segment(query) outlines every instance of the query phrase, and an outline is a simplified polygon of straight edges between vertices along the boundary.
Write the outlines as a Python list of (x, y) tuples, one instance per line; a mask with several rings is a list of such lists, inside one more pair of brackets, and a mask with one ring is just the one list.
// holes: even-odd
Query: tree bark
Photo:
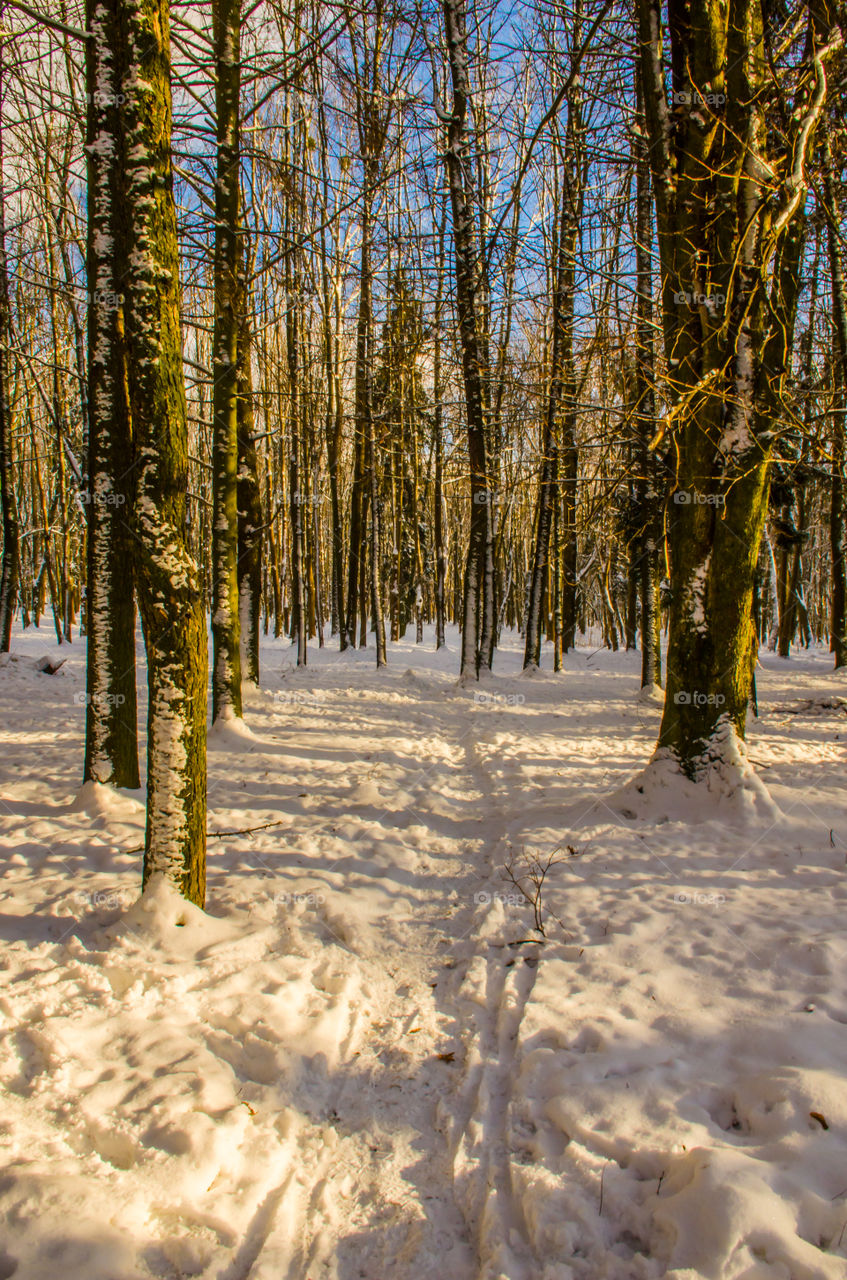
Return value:
[(137, 588), (148, 659), (147, 816), (143, 882), (161, 873), (187, 898), (202, 907), (205, 899), (207, 640), (200, 576), (189, 548), (186, 515), (188, 479), (188, 439), (180, 325), (179, 265), (171, 158), (171, 109), (168, 0), (109, 0), (117, 19), (116, 38), (111, 45), (122, 102), (118, 103), (120, 192), (114, 253), (124, 272), (128, 397), (138, 462), (138, 478), (135, 516)]
[[(583, 206), (583, 158), (581, 97), (576, 76), (566, 94), (567, 118), (562, 159), (561, 202), (553, 241), (554, 247), (550, 385), (548, 390), (542, 451), (542, 472), (535, 523), (536, 535), (527, 619), (524, 667), (540, 666), (541, 655), (542, 606), (549, 569), (549, 552), (554, 510), (560, 499), (560, 478), (564, 496), (563, 573), (552, 595), (556, 616), (561, 612), (562, 644), (566, 652), (575, 642), (575, 599), (577, 582), (576, 497), (578, 462), (575, 403), (576, 389), (573, 349), (575, 305), (576, 252)], [(559, 436), (564, 431), (564, 452), (561, 478)]]
[(238, 569), (238, 353), (240, 275), (242, 256), (240, 232), (240, 48), (241, 0), (214, 0), (212, 15), (215, 47), (216, 159), (214, 259), (213, 408), (212, 618), (213, 654), (212, 690), (214, 720), (226, 715), (242, 716), (240, 623)]
[(653, 225), (648, 146), (643, 112), (643, 97), (639, 87), (638, 99), (639, 107), (635, 145), (636, 173), (636, 267), (637, 281), (635, 379), (638, 474), (636, 498), (640, 534), (638, 544), (639, 596), (641, 619), (641, 688), (651, 688), (661, 684), (660, 618), (658, 604), (662, 515), (663, 504), (658, 489), (658, 465), (650, 444), (656, 433), (655, 361), (653, 302), (652, 243)]
[(89, 284), (88, 315), (88, 384), (89, 388), (88, 487), (84, 494), (87, 514), (87, 577), (86, 610), (87, 658), (84, 780), (133, 789), (139, 787), (135, 645), (134, 546), (129, 527), (135, 494), (134, 460), (126, 377), (125, 302), (117, 281), (117, 220), (120, 210), (118, 79), (112, 51), (116, 30), (108, 5), (98, 0), (88, 0), (87, 23), (92, 35), (86, 49), (88, 192), (87, 276)]
[[(0, 506), (2, 510), (3, 542), (2, 567), (0, 571), (0, 652), (9, 652), (11, 645), (11, 633), (17, 597), (20, 558), (18, 521), (13, 481), (11, 415), (8, 391), (10, 374), (9, 362), (10, 316), (8, 270), (6, 242), (4, 175), (3, 163), (6, 51), (4, 37), (0, 42)], [(0, 26), (3, 22), (5, 6), (0, 5)]]
[(830, 625), (831, 645), (836, 670), (847, 665), (847, 566), (845, 562), (845, 512), (844, 489), (845, 451), (845, 420), (847, 416), (847, 306), (840, 249), (840, 211), (833, 181), (831, 148), (828, 136), (824, 140), (822, 150), (827, 241), (830, 266), (836, 370), (836, 393), (838, 397), (833, 423), (832, 477), (829, 520), (830, 542), (832, 565), (832, 588)]
[[(737, 0), (729, 11), (708, 0), (696, 0), (686, 9), (671, 7), (668, 26), (674, 110), (668, 109), (662, 48), (662, 10), (658, 0), (637, 0), (641, 64), (662, 267), (663, 325), (673, 404), (665, 429), (675, 432), (679, 465), (669, 530), (671, 594), (667, 692), (659, 742), (691, 779), (736, 759), (733, 741), (743, 740), (757, 653), (752, 611), (754, 580), (767, 503), (768, 469), (779, 413), (791, 336), (799, 226), (806, 186), (804, 160), (827, 92), (823, 59), (810, 31), (811, 89), (798, 100), (794, 139), (787, 155), (769, 155), (763, 103), (768, 71), (761, 0)], [(775, 169), (782, 175), (776, 200), (772, 198), (764, 176)]]
[(239, 611), (239, 630), (242, 677), (257, 686), (260, 678), (259, 638), (262, 594), (263, 516), (258, 454), (256, 446), (253, 408), (252, 339), (246, 264), (246, 255), (242, 255), (243, 270), (240, 285), (238, 349), (237, 445), (238, 449), (237, 500), (237, 537), (238, 541), (237, 572)]
[(470, 103), (465, 0), (444, 0), (445, 29), (452, 84), (452, 109), (447, 126), (446, 165), (452, 212), (455, 265), (455, 288), (465, 396), (471, 491), (471, 513), (462, 609), (461, 674), (478, 676), (484, 662), (480, 622), (482, 577), (490, 570), (486, 555), (491, 501), (486, 442), (487, 394), (487, 365), (480, 299), (479, 259), (474, 226), (470, 163), (467, 152), (466, 124)]

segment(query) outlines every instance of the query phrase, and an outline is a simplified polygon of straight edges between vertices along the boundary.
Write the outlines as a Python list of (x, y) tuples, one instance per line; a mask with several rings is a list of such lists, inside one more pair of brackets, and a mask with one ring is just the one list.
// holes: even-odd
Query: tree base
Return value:
[(607, 803), (625, 818), (661, 823), (670, 821), (690, 823), (708, 822), (717, 819), (735, 825), (747, 826), (778, 822), (784, 816), (750, 763), (745, 745), (730, 722), (724, 721), (719, 726), (707, 748), (691, 766), (691, 773), (684, 771), (677, 755), (670, 749), (659, 747), (646, 767), (627, 784), (608, 798)]
[(125, 791), (118, 789), (111, 784), (89, 780), (83, 783), (70, 806), (70, 811), (83, 813), (92, 818), (105, 818), (117, 822), (137, 820), (138, 816), (144, 814), (145, 806), (143, 802)]

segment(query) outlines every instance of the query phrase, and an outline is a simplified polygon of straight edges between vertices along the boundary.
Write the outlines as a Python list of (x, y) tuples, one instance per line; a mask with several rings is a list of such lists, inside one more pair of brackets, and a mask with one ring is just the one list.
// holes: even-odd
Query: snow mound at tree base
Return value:
[(718, 816), (725, 822), (744, 825), (779, 822), (782, 815), (748, 758), (744, 744), (732, 730), (725, 726), (703, 757), (696, 781), (684, 774), (674, 754), (666, 749), (658, 749), (646, 767), (627, 784), (607, 799), (609, 806), (627, 818), (660, 823), (670, 821), (705, 822)]
[[(89, 780), (82, 785), (71, 805), (69, 811), (83, 813), (93, 818), (103, 817), (110, 820), (134, 819), (144, 815), (145, 807), (142, 801), (134, 795), (119, 790), (111, 785)], [(138, 797), (142, 794), (139, 790)]]

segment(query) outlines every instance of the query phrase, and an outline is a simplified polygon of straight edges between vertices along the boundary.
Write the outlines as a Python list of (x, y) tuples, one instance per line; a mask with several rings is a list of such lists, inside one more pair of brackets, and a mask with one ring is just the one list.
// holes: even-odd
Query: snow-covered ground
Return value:
[[(847, 800), (844, 788), (847, 689), (822, 651), (783, 662), (764, 654), (758, 678), (761, 719), (750, 724), (750, 752), (778, 808), (769, 815), (651, 790), (629, 809), (624, 788), (651, 753), (661, 708), (638, 697), (638, 657), (579, 648), (561, 673), (521, 678), (519, 641), (506, 638), (494, 676), (477, 690), (458, 687), (455, 634), (445, 654), (408, 642), (391, 647), (389, 671), (376, 675), (372, 654), (311, 650), (308, 671), (293, 671), (287, 644), (265, 647), (263, 689), (247, 696), (247, 733), (226, 727), (210, 740), (209, 881), (206, 915), (161, 890), (138, 901), (143, 813), (137, 797), (78, 792), (82, 759), (84, 643), (57, 650), (45, 630), (14, 636), (15, 657), (0, 668), (0, 841), (2, 865), (0, 1280), (177, 1280), (648, 1280), (825, 1280), (847, 1276)], [(527, 888), (552, 857), (539, 902), (545, 937), (505, 867)], [(54, 676), (34, 670), (40, 656), (68, 659)]]

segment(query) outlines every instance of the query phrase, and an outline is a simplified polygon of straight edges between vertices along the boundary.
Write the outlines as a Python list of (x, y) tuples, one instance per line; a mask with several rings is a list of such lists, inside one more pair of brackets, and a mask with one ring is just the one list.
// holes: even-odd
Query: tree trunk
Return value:
[(180, 325), (179, 264), (171, 164), (171, 108), (168, 0), (108, 0), (117, 19), (115, 38), (109, 42), (123, 101), (118, 103), (120, 195), (114, 253), (124, 272), (128, 392), (132, 427), (139, 464), (135, 517), (137, 586), (148, 659), (147, 817), (143, 882), (161, 873), (201, 908), (205, 899), (207, 642), (200, 574), (189, 550), (186, 517), (188, 478), (188, 439)]
[(462, 610), (461, 674), (478, 676), (482, 662), (480, 616), (482, 609), (481, 591), (484, 576), (489, 570), (486, 544), (490, 534), (491, 492), (488, 471), (486, 441), (487, 394), (486, 389), (487, 365), (482, 315), (479, 303), (479, 266), (471, 192), (471, 174), (466, 135), (466, 124), (470, 101), (465, 10), (465, 0), (444, 0), (445, 29), (452, 84), (452, 108), (447, 127), (446, 164), (452, 211), (455, 264), (455, 287), (466, 409), (468, 449), (471, 484), (471, 513)]
[(639, 593), (641, 620), (641, 688), (652, 688), (661, 684), (660, 618), (658, 604), (662, 507), (657, 483), (658, 471), (656, 459), (649, 445), (656, 433), (655, 360), (653, 317), (652, 233), (653, 227), (648, 147), (643, 112), (643, 95), (638, 91), (639, 115), (635, 145), (636, 159), (636, 265), (637, 283), (635, 377), (638, 474), (636, 497), (640, 535), (638, 542)]
[[(360, 270), (360, 287), (356, 363), (356, 404), (357, 434), (364, 440), (370, 503), (370, 583), (372, 625), (375, 633), (377, 668), (387, 665), (385, 624), (382, 604), (381, 571), (380, 502), (373, 414), (373, 340), (371, 244), (371, 203), (377, 177), (373, 157), (367, 152), (363, 155), (364, 181)], [(365, 120), (365, 137), (369, 132), (369, 122)], [(364, 596), (360, 605), (364, 611)]]
[(553, 241), (554, 253), (550, 382), (545, 415), (542, 470), (536, 518), (536, 540), (528, 606), (524, 667), (540, 666), (542, 607), (549, 567), (550, 540), (554, 509), (559, 501), (560, 465), (558, 434), (564, 427), (565, 443), (563, 471), (565, 506), (563, 561), (565, 582), (558, 581), (552, 595), (555, 614), (563, 613), (564, 650), (572, 649), (575, 639), (576, 547), (576, 490), (578, 461), (575, 412), (576, 390), (573, 351), (576, 255), (583, 204), (583, 154), (581, 99), (577, 76), (567, 91), (567, 120), (562, 161), (561, 204)]
[[(11, 632), (17, 596), (19, 573), (19, 536), (12, 467), (11, 417), (9, 399), (9, 378), (10, 318), (8, 268), (6, 249), (5, 203), (3, 160), (6, 51), (4, 34), (0, 39), (0, 505), (2, 509), (3, 541), (2, 569), (0, 573), (0, 652), (9, 652), (11, 645)], [(0, 24), (4, 29), (4, 6), (0, 3)]]
[(115, 32), (112, 17), (100, 0), (88, 0), (87, 23), (93, 37), (87, 44), (88, 119), (87, 124), (88, 183), (87, 273), (89, 284), (88, 333), (89, 436), (88, 440), (87, 541), (86, 631), (87, 635), (86, 732), (84, 780), (134, 789), (139, 786), (135, 652), (134, 548), (128, 526), (134, 502), (134, 460), (126, 386), (125, 305), (116, 280), (120, 187), (117, 102), (118, 82), (111, 45)]
[(240, 240), (240, 53), (241, 0), (213, 0), (217, 150), (216, 155), (214, 265), (213, 404), (212, 627), (213, 645), (213, 718), (242, 715), (240, 623), (238, 573), (238, 349), (240, 274), (242, 251)]
[(822, 150), (828, 249), (831, 277), (837, 400), (833, 421), (832, 480), (829, 519), (830, 544), (832, 565), (832, 588), (830, 625), (831, 645), (836, 670), (847, 665), (847, 567), (845, 563), (845, 512), (844, 489), (845, 453), (845, 419), (847, 415), (847, 310), (840, 247), (840, 211), (833, 181), (830, 139), (825, 137)]
[(237, 430), (238, 458), (237, 493), (238, 544), (237, 571), (239, 610), (239, 629), (242, 677), (258, 686), (260, 675), (259, 640), (262, 591), (263, 517), (258, 457), (255, 440), (252, 370), (252, 349), (249, 298), (245, 269), (241, 280), (239, 310)]
[(437, 277), (434, 323), (433, 379), (434, 414), (433, 421), (435, 461), (434, 484), (434, 548), (436, 575), (435, 586), (436, 650), (445, 646), (445, 594), (446, 572), (443, 475), (444, 469), (443, 410), (443, 394), (441, 365), (442, 355), (441, 331), (444, 272), (444, 242), (445, 218), (441, 219), (439, 227)]
[[(674, 115), (668, 108), (662, 46), (662, 10), (658, 0), (637, 0), (643, 81), (663, 280), (663, 327), (674, 403), (665, 428), (675, 431), (679, 465), (669, 530), (671, 593), (667, 694), (659, 741), (687, 776), (697, 780), (712, 767), (735, 768), (736, 742), (743, 739), (757, 653), (752, 611), (754, 580), (767, 503), (768, 469), (792, 338), (800, 242), (799, 222), (806, 188), (802, 167), (826, 93), (823, 59), (809, 39), (816, 67), (809, 94), (798, 101), (794, 140), (789, 157), (769, 156), (762, 101), (768, 72), (761, 0), (742, 0), (730, 11), (703, 0), (672, 14), (669, 29)], [(775, 198), (766, 184), (765, 174), (776, 171), (787, 174)]]
[[(291, 564), (293, 627), (297, 645), (297, 667), (305, 667), (307, 663), (307, 642), (308, 622), (306, 609), (307, 603), (304, 568), (303, 497), (302, 490), (299, 347), (299, 274), (295, 274), (291, 252), (286, 257), (286, 286), (288, 298), (286, 312), (286, 342), (289, 386), (289, 494), (292, 536), (291, 545)], [(289, 227), (289, 236), (294, 233)]]

